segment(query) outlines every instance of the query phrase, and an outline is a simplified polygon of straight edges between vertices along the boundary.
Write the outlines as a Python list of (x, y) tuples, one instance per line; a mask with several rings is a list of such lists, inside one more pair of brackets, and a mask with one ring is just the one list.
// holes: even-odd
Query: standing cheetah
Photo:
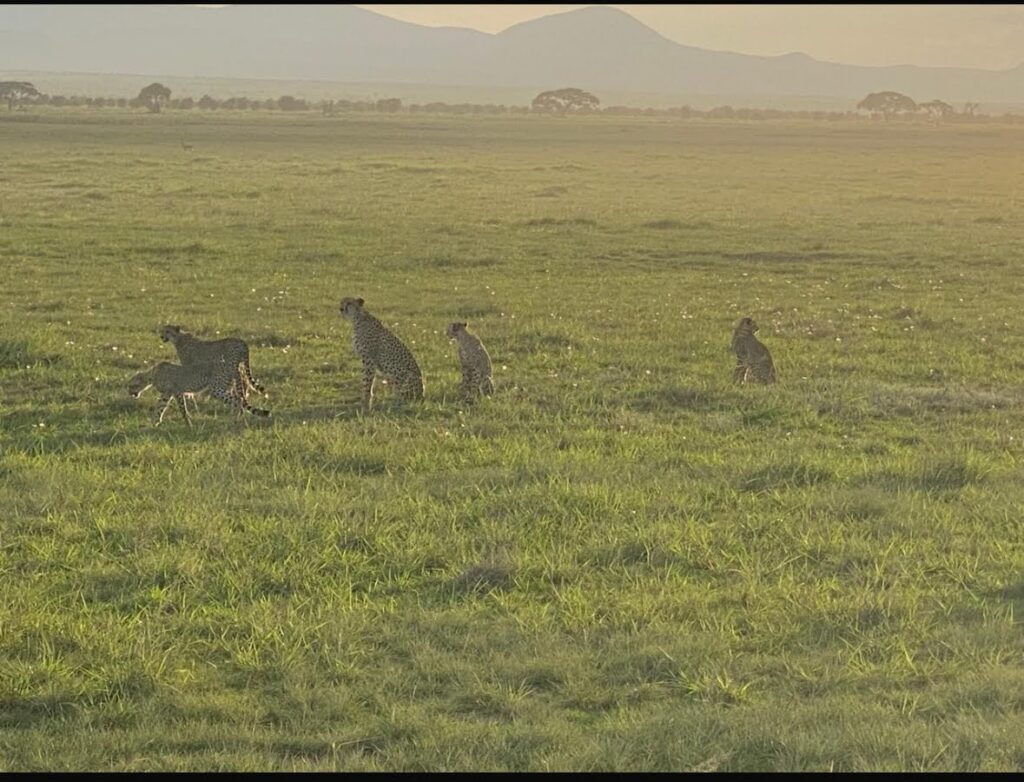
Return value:
[(731, 343), (732, 349), (737, 357), (737, 364), (733, 374), (733, 380), (738, 383), (752, 380), (762, 383), (774, 383), (776, 379), (775, 369), (769, 350), (753, 335), (759, 328), (755, 321), (748, 317), (743, 317), (735, 328)]
[(165, 324), (160, 331), (160, 337), (165, 342), (172, 342), (183, 365), (220, 361), (228, 364), (237, 371), (239, 385), (242, 396), (247, 399), (250, 388), (266, 396), (265, 390), (252, 375), (249, 360), (249, 348), (243, 340), (235, 338), (228, 338), (212, 341), (204, 341), (185, 331), (179, 326)]
[(363, 309), (364, 299), (346, 297), (341, 300), (340, 309), (343, 316), (351, 320), (353, 325), (353, 343), (355, 351), (363, 364), (363, 405), (368, 413), (372, 406), (374, 379), (378, 372), (387, 380), (396, 384), (403, 397), (422, 400), (424, 396), (424, 383), (420, 369), (410, 350), (375, 317)]
[(238, 389), (234, 368), (223, 362), (187, 365), (183, 366), (166, 362), (160, 362), (150, 369), (138, 373), (131, 378), (128, 385), (129, 394), (135, 399), (151, 386), (155, 386), (161, 396), (162, 409), (156, 424), (159, 425), (172, 401), (176, 399), (187, 423), (192, 426), (185, 402), (186, 397), (205, 391), (229, 405), (259, 416), (269, 416), (270, 412), (250, 406)]
[(469, 397), (475, 394), (493, 395), (492, 365), (489, 355), (478, 337), (468, 331), (466, 322), (453, 322), (448, 325), (445, 332), (449, 339), (455, 339), (458, 344), (458, 354), (462, 371), (462, 380), (461, 389), (464, 396)]

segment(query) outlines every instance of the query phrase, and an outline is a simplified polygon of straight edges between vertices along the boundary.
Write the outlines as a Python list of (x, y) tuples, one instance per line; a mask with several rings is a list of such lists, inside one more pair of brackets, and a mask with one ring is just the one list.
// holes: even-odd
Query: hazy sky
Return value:
[[(860, 65), (898, 65), (975, 67), (1002, 70), (1024, 63), (1024, 4), (984, 5), (658, 5), (616, 5), (671, 40), (687, 45), (752, 54), (774, 55), (800, 51), (818, 59)], [(359, 5), (363, 8), (418, 24), (467, 27), (493, 33), (524, 20), (587, 6), (583, 5), (460, 5), (436, 4), (414, 5)]]

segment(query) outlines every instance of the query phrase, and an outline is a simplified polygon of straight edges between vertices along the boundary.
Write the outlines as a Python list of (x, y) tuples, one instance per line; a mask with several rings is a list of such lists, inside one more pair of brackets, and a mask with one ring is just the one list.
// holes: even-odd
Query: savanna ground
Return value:
[[(1024, 329), (1022, 323), (1024, 136), (1019, 129), (891, 123), (724, 123), (621, 119), (139, 115), (81, 110), (0, 116), (0, 769), (7, 770), (1019, 770), (1024, 769)], [(189, 430), (175, 410), (155, 429), (156, 394), (129, 399), (127, 377), (174, 352), (156, 336), (161, 324), (247, 339), (273, 418), (241, 420), (207, 397)], [(427, 401), (403, 406), (385, 389), (378, 412), (359, 413), (360, 371), (338, 301), (357, 295), (416, 352), (426, 377)], [(456, 353), (442, 331), (457, 318), (481, 336), (495, 363), (497, 395), (472, 406), (458, 402)], [(743, 314), (756, 318), (780, 372), (775, 388), (732, 386), (731, 328)]]

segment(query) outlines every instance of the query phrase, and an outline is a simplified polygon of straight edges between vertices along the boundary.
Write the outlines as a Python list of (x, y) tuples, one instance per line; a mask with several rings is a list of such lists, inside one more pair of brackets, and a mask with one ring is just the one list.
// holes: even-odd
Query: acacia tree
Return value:
[(881, 113), (887, 120), (896, 114), (902, 112), (915, 112), (918, 107), (913, 99), (900, 93), (891, 91), (885, 91), (870, 94), (857, 104), (857, 108), (866, 110), (875, 113)]
[(541, 113), (555, 113), (563, 116), (568, 113), (582, 113), (594, 110), (599, 106), (600, 102), (597, 97), (590, 93), (578, 88), (565, 88), (561, 89), (543, 92), (535, 97), (531, 105), (533, 111)]
[(9, 110), (13, 110), (15, 104), (27, 97), (33, 97), (41, 95), (31, 82), (17, 81), (4, 81), (0, 83), (0, 99), (7, 101)]
[(169, 101), (171, 94), (171, 90), (160, 83), (152, 83), (142, 89), (136, 99), (152, 113), (159, 113), (161, 109), (161, 105)]
[(954, 114), (955, 112), (954, 108), (949, 104), (937, 99), (924, 103), (918, 104), (918, 108), (927, 112), (930, 117), (937, 119), (945, 119)]

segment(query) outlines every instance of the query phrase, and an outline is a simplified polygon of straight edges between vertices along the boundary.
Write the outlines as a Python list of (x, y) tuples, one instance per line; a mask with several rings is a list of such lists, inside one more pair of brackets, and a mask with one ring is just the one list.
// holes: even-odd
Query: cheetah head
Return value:
[(137, 399), (152, 383), (149, 372), (139, 372), (131, 378), (128, 384), (128, 391), (130, 396)]
[(176, 325), (164, 325), (160, 330), (160, 337), (163, 342), (173, 342), (183, 331), (181, 327)]
[(358, 311), (360, 311), (364, 303), (363, 298), (358, 298), (346, 297), (341, 300), (340, 306), (340, 310), (343, 316), (352, 319)]
[(757, 332), (759, 328), (756, 322), (751, 317), (744, 317), (739, 323), (736, 330), (742, 330), (747, 331), (752, 334)]
[(468, 324), (464, 322), (453, 322), (448, 325), (446, 329), (446, 336), (450, 339), (455, 339), (458, 333), (465, 330)]

